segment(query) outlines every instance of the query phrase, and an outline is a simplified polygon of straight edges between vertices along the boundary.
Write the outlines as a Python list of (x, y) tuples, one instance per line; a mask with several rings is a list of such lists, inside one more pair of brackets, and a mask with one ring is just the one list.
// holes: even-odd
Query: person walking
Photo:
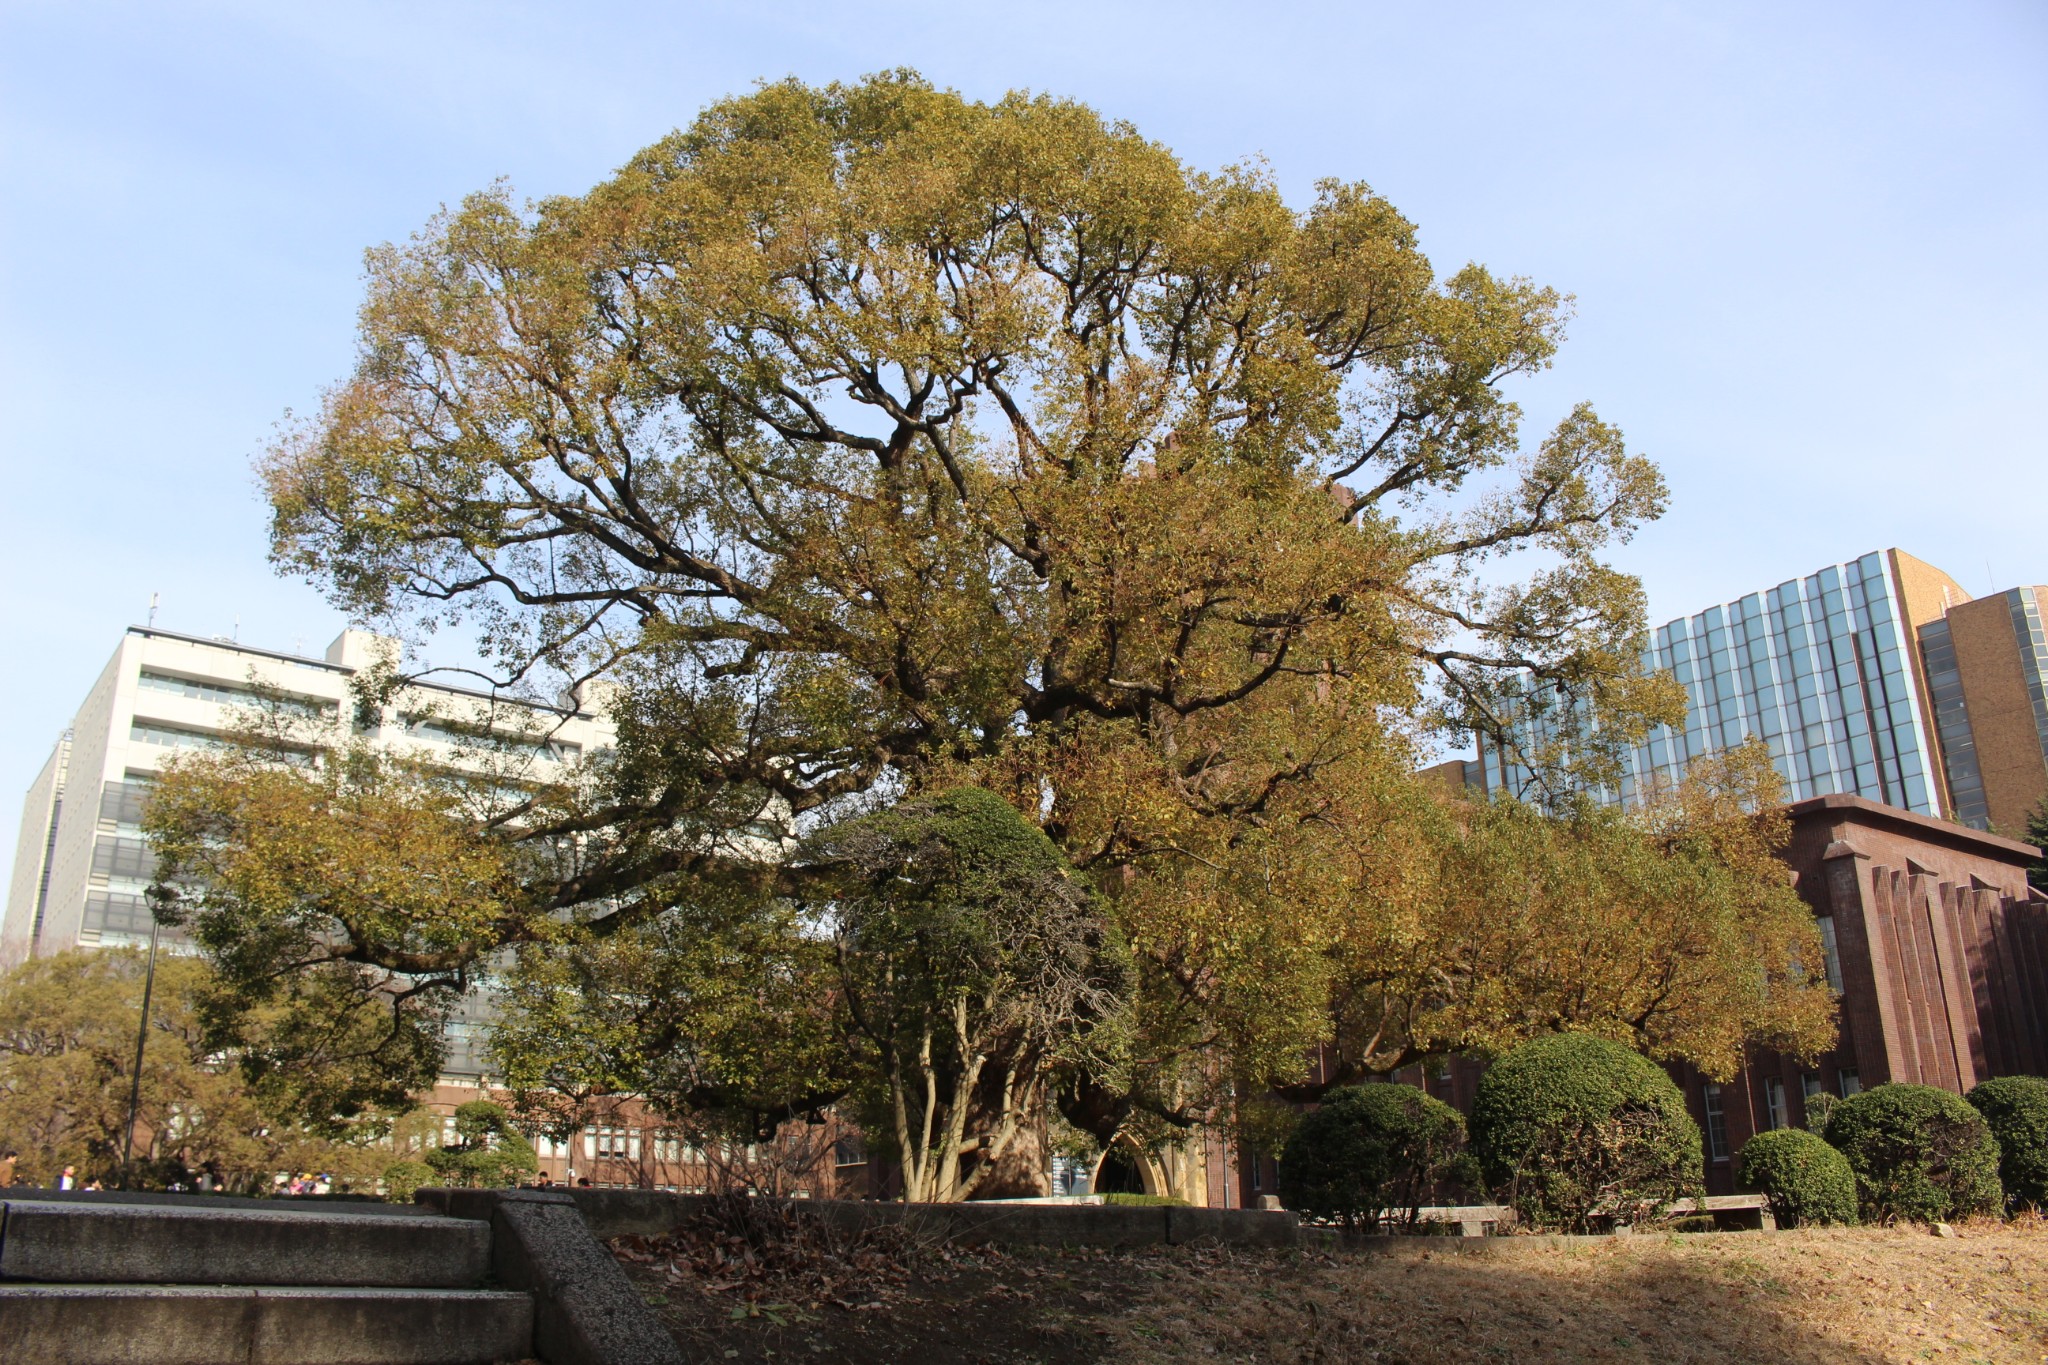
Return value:
[(58, 1182), (58, 1190), (70, 1191), (76, 1188), (76, 1182), (75, 1167), (67, 1164), (63, 1169)]
[(0, 1189), (14, 1185), (17, 1171), (18, 1153), (11, 1150), (0, 1156)]

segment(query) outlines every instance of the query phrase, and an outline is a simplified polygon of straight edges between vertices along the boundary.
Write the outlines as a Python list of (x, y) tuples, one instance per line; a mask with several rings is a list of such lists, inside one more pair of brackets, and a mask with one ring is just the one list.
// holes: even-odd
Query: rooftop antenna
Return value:
[(153, 630), (158, 610), (159, 593), (152, 592), (147, 617), (147, 627)]
[(239, 625), (239, 616), (237, 615), (233, 620), (231, 631), (231, 642), (238, 643)]

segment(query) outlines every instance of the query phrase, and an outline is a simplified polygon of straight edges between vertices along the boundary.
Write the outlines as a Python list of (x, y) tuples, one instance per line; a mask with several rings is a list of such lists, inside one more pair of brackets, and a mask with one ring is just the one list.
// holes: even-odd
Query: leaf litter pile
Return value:
[(1073, 1312), (1103, 1301), (1081, 1257), (956, 1246), (909, 1220), (863, 1222), (821, 1218), (801, 1202), (735, 1196), (720, 1199), (664, 1237), (627, 1236), (611, 1239), (612, 1250), (687, 1351), (712, 1360), (762, 1361), (808, 1356), (855, 1362), (913, 1360), (1005, 1361), (1090, 1361), (1101, 1356), (1100, 1335), (1077, 1340)]
[(1402, 1365), (1465, 1365), (1478, 1362), (1771, 1360), (1857, 1365), (1896, 1361), (2048, 1362), (2048, 1222), (1973, 1223), (1946, 1240), (1916, 1228), (1829, 1229), (1771, 1234), (1648, 1235), (1558, 1243), (1498, 1238), (1473, 1254), (1453, 1254), (1439, 1242), (1372, 1256), (1253, 1251), (1198, 1245), (1111, 1252), (963, 1249), (903, 1221), (847, 1226), (777, 1201), (742, 1199), (718, 1206), (663, 1238), (616, 1238), (614, 1251), (692, 1358), (715, 1361), (1016, 1362), (1398, 1362)]

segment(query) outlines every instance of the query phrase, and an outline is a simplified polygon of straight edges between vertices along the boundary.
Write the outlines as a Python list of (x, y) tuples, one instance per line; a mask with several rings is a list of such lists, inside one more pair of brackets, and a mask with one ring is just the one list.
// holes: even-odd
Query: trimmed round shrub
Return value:
[(1524, 1042), (1491, 1066), (1481, 1080), (1470, 1116), (1470, 1131), (1486, 1179), (1527, 1224), (1585, 1232), (1597, 1216), (1632, 1223), (1650, 1217), (1675, 1200), (1697, 1194), (1702, 1184), (1702, 1138), (1677, 1087), (1661, 1068), (1625, 1045), (1583, 1034), (1553, 1034)]
[(2048, 1209), (2048, 1080), (2027, 1075), (1992, 1079), (1977, 1085), (1965, 1098), (1983, 1116), (2000, 1150), (1999, 1175), (2010, 1208)]
[(1846, 1158), (1821, 1137), (1804, 1129), (1784, 1129), (1756, 1134), (1740, 1149), (1740, 1181), (1765, 1195), (1775, 1218), (1782, 1227), (1824, 1224), (1854, 1224), (1857, 1220), (1857, 1189), (1854, 1174)]
[(1329, 1091), (1317, 1109), (1304, 1117), (1286, 1144), (1279, 1167), (1279, 1192), (1284, 1204), (1308, 1219), (1371, 1229), (1392, 1213), (1413, 1224), (1417, 1211), (1458, 1162), (1466, 1141), (1465, 1122), (1456, 1110), (1415, 1087), (1397, 1084), (1370, 1084)]
[(423, 1161), (407, 1159), (395, 1162), (388, 1166), (383, 1173), (387, 1201), (395, 1203), (411, 1203), (418, 1189), (433, 1182), (437, 1172)]
[(1984, 1117), (1960, 1096), (1934, 1087), (1894, 1083), (1881, 1085), (1842, 1100), (1831, 1117), (1824, 1137), (1846, 1157), (1855, 1175), (1862, 1217), (1869, 1222), (1912, 1221), (1930, 1223), (2003, 1211), (2003, 1193), (1998, 1176), (1999, 1148)]

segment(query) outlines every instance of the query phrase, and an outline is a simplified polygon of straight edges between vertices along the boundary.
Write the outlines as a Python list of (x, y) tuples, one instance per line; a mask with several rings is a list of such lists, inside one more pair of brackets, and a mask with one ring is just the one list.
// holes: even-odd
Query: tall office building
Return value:
[[(1853, 794), (1899, 809), (2014, 834), (2024, 829), (2027, 812), (2048, 795), (2048, 646), (2044, 646), (2040, 608), (2048, 587), (2023, 587), (1977, 600), (1935, 567), (1892, 548), (1658, 626), (1642, 659), (1646, 670), (1669, 671), (1685, 688), (1689, 708), (1682, 730), (1659, 726), (1626, 756), (1620, 786), (1597, 794), (1610, 802), (1634, 800), (1650, 787), (1677, 781), (1694, 759), (1759, 736), (1769, 749), (1792, 801), (1836, 794)], [(1522, 791), (1532, 776), (1510, 746), (1485, 741), (1467, 779), (1490, 790)], [(1533, 748), (1551, 738), (1549, 719), (1535, 714), (1518, 728), (1519, 742)]]
[(130, 628), (28, 792), (0, 939), (0, 965), (76, 947), (145, 942), (152, 918), (144, 893), (155, 867), (139, 826), (144, 796), (164, 757), (183, 749), (220, 744), (237, 716), (262, 701), (319, 721), (349, 719), (345, 732), (461, 768), (474, 768), (485, 750), (516, 781), (522, 771), (537, 775), (612, 742), (613, 728), (603, 715), (582, 707), (561, 712), (456, 688), (417, 683), (376, 712), (359, 709), (348, 685), (357, 672), (395, 649), (395, 642), (363, 631), (345, 631), (319, 660), (153, 629)]

